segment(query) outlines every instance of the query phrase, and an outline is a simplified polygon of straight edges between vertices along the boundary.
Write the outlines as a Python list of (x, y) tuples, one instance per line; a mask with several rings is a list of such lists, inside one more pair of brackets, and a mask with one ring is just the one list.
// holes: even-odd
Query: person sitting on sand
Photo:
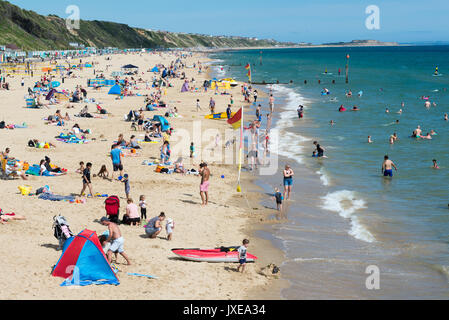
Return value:
[(61, 174), (63, 173), (63, 170), (60, 168), (56, 166), (53, 166), (52, 167), (50, 158), (47, 156), (45, 156), (45, 166), (48, 171), (52, 173), (56, 173)]
[(85, 168), (85, 164), (82, 160), (79, 164), (81, 166), (74, 172), (81, 174), (82, 174)]
[(146, 234), (152, 239), (155, 239), (160, 233), (162, 229), (162, 227), (161, 222), (164, 221), (165, 217), (165, 212), (160, 212), (162, 213), (158, 216), (151, 219), (150, 220), (147, 225), (144, 226)]
[(107, 226), (109, 231), (109, 235), (106, 241), (112, 243), (107, 253), (107, 258), (109, 263), (113, 262), (112, 261), (112, 253), (117, 252), (124, 257), (128, 265), (132, 265), (128, 257), (124, 251), (124, 239), (118, 226), (118, 225), (110, 221), (106, 216), (101, 219), (101, 224)]
[(96, 175), (100, 178), (107, 179), (109, 178), (109, 173), (106, 167), (106, 165), (103, 165), (100, 170), (98, 174)]
[(116, 144), (119, 146), (127, 146), (128, 144), (125, 140), (123, 134), (119, 134), (118, 139)]
[(130, 138), (130, 141), (128, 145), (133, 149), (141, 149), (141, 148), (136, 140), (136, 138), (133, 134)]
[(138, 212), (138, 206), (135, 204), (131, 198), (127, 200), (126, 214), (124, 215), (122, 223), (128, 225), (136, 226), (140, 224), (140, 216)]
[(4, 152), (1, 153), (3, 159), (11, 160), (15, 160), (15, 158), (9, 156), (10, 150), (10, 148), (6, 148)]

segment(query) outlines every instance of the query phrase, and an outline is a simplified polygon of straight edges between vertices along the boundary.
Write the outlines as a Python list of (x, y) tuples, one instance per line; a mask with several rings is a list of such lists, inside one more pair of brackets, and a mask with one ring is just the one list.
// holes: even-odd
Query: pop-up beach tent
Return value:
[(98, 285), (107, 284), (119, 285), (119, 281), (107, 260), (95, 231), (85, 230), (76, 236), (70, 238), (65, 242), (62, 255), (52, 272), (52, 276), (66, 279), (60, 286), (85, 286), (94, 284)]
[(136, 66), (131, 64), (129, 64), (124, 66), (123, 65), (122, 69), (137, 69), (140, 68)]
[(155, 72), (159, 73), (160, 72), (158, 67), (156, 65), (152, 70), (151, 68), (151, 72)]
[(115, 85), (109, 90), (108, 94), (111, 95), (121, 95), (121, 89), (120, 85), (117, 84)]

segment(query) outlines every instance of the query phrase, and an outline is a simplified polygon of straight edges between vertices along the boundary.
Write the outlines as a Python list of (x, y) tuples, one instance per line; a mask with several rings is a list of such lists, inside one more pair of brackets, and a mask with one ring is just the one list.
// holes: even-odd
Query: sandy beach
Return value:
[[(87, 79), (94, 78), (93, 69), (99, 74), (101, 70), (107, 75), (112, 71), (120, 71), (120, 66), (131, 63), (141, 68), (138, 77), (150, 82), (155, 74), (147, 71), (158, 63), (168, 65), (177, 58), (173, 55), (120, 54), (107, 61), (104, 56), (84, 58), (83, 62), (95, 62), (94, 68), (75, 71), (76, 78), (66, 79), (62, 87), (73, 91), (78, 84), (88, 90), (88, 98), (94, 98), (111, 113), (107, 117), (90, 119), (74, 117), (86, 103), (74, 103), (75, 109), (66, 109), (66, 103), (41, 109), (26, 109), (24, 97), (27, 87), (33, 87), (39, 76), (25, 78), (25, 87), (21, 87), (21, 76), (7, 77), (11, 90), (0, 90), (1, 107), (0, 116), (6, 123), (27, 124), (27, 129), (1, 130), (1, 149), (11, 148), (11, 156), (35, 165), (47, 155), (54, 164), (69, 171), (67, 175), (59, 177), (31, 177), (27, 180), (0, 181), (2, 192), (0, 207), (5, 212), (15, 212), (26, 217), (27, 221), (13, 221), (1, 226), (0, 240), (3, 271), (0, 275), (1, 299), (232, 299), (280, 298), (278, 290), (268, 290), (279, 281), (261, 271), (268, 263), (282, 264), (282, 254), (270, 246), (269, 242), (253, 237), (254, 224), (268, 219), (269, 214), (258, 205), (260, 195), (244, 172), (243, 194), (236, 193), (237, 165), (221, 165), (219, 161), (211, 161), (200, 147), (200, 142), (195, 141), (197, 157), (193, 160), (184, 159), (184, 167), (197, 169), (202, 160), (208, 162), (212, 174), (209, 206), (202, 208), (199, 193), (200, 176), (156, 173), (154, 166), (142, 165), (143, 160), (159, 158), (159, 149), (162, 143), (144, 144), (136, 157), (124, 157), (125, 172), (129, 174), (132, 198), (137, 203), (140, 195), (145, 195), (148, 205), (147, 219), (157, 216), (162, 211), (176, 223), (172, 242), (166, 240), (165, 227), (157, 239), (148, 239), (142, 226), (120, 226), (125, 242), (125, 251), (133, 264), (129, 267), (119, 255), (118, 262), (120, 286), (91, 286), (73, 289), (59, 287), (63, 279), (51, 277), (50, 273), (60, 256), (52, 228), (53, 216), (60, 214), (66, 217), (75, 235), (85, 229), (93, 230), (100, 234), (107, 229), (98, 222), (105, 215), (104, 198), (88, 198), (84, 205), (40, 200), (35, 196), (21, 196), (18, 186), (29, 185), (33, 191), (47, 184), (54, 193), (65, 196), (79, 193), (82, 187), (81, 176), (75, 172), (80, 161), (93, 163), (92, 174), (97, 173), (104, 164), (112, 173), (112, 164), (109, 156), (110, 148), (121, 132), (127, 141), (133, 134), (142, 140), (144, 131), (135, 132), (123, 118), (130, 111), (145, 107), (143, 96), (126, 97), (121, 101), (108, 94), (108, 88), (94, 90), (86, 86)], [(180, 93), (183, 80), (171, 79), (172, 86), (163, 98), (169, 105), (178, 109), (181, 117), (168, 119), (175, 132), (193, 132), (194, 123), (200, 123), (202, 132), (212, 129), (223, 131), (229, 128), (225, 120), (206, 120), (209, 98), (213, 96), (217, 104), (216, 110), (224, 113), (230, 96), (201, 92)], [(236, 273), (236, 265), (199, 263), (180, 260), (169, 250), (173, 248), (211, 248), (226, 245), (240, 245), (243, 238), (251, 238), (249, 252), (260, 257), (257, 263), (248, 265), (245, 274)], [(92, 179), (93, 192), (120, 196), (122, 217), (125, 210), (126, 201), (123, 184), (118, 181), (109, 181), (96, 177)], [(65, 129), (70, 129), (76, 122), (82, 129), (91, 129), (90, 139), (96, 139), (87, 144), (65, 144), (54, 139)], [(71, 118), (63, 128), (45, 124), (44, 118), (58, 109), (64, 114), (68, 112)], [(26, 145), (31, 138), (54, 143), (56, 147), (49, 150), (30, 148)], [(182, 69), (189, 79), (195, 78), (197, 87), (201, 86), (207, 74), (198, 74), (198, 68)], [(239, 86), (231, 90), (235, 100), (234, 113), (243, 103)], [(207, 56), (194, 55), (186, 60), (186, 66), (192, 66), (196, 61), (208, 62)], [(130, 276), (126, 273), (138, 273), (158, 276), (157, 280)], [(180, 144), (188, 149), (191, 140), (179, 142), (174, 134), (170, 144)], [(152, 90), (145, 90), (145, 83), (140, 83), (134, 93), (149, 94)], [(162, 109), (154, 112), (145, 112), (145, 118), (163, 114), (167, 111)], [(201, 100), (202, 111), (196, 112), (196, 98)], [(89, 112), (95, 112), (95, 104), (90, 103)], [(203, 141), (203, 147), (212, 143)]]

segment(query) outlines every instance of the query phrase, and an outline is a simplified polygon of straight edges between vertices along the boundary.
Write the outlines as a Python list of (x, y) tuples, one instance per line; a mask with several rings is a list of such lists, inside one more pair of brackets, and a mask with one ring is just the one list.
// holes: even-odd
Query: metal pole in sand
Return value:
[(349, 82), (349, 60), (350, 56), (348, 53), (346, 57), (347, 58), (346, 67), (346, 84), (350, 83)]

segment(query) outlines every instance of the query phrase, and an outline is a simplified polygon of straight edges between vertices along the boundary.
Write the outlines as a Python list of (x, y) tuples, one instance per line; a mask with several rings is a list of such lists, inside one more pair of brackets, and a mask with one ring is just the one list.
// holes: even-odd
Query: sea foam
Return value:
[(352, 191), (343, 190), (330, 193), (323, 197), (324, 203), (322, 206), (322, 208), (332, 212), (336, 212), (342, 217), (350, 220), (351, 225), (351, 229), (348, 233), (356, 239), (370, 243), (376, 241), (374, 237), (361, 223), (355, 213), (357, 211), (366, 207), (365, 201), (362, 199), (356, 199), (356, 194)]

